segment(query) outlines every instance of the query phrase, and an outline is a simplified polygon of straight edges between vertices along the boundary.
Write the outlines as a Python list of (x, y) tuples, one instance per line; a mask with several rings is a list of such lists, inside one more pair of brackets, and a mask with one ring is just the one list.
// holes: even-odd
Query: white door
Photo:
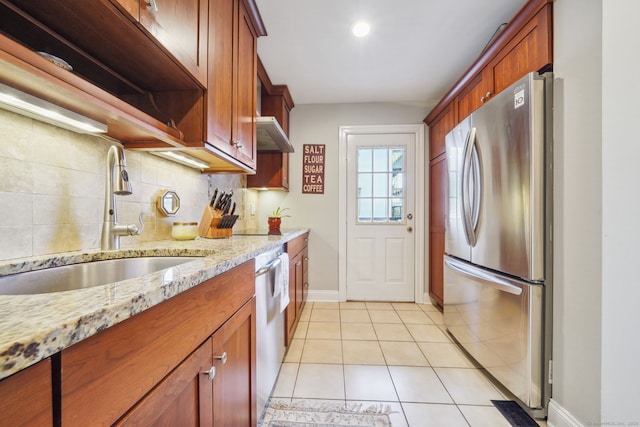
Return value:
[(415, 202), (414, 198), (415, 178), (414, 169), (416, 133), (391, 133), (363, 134), (351, 133), (346, 136), (347, 154), (346, 231), (346, 300), (393, 301), (414, 301), (415, 240), (413, 231)]

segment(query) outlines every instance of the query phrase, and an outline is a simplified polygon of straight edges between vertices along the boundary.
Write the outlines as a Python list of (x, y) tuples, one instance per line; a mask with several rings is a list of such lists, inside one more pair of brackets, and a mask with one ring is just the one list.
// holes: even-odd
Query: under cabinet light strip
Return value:
[(181, 163), (185, 165), (199, 169), (207, 169), (209, 166), (209, 164), (193, 157), (180, 152), (170, 151), (152, 151), (151, 153), (156, 155), (162, 157)]
[(0, 107), (37, 120), (46, 122), (75, 132), (84, 133), (104, 133), (108, 130), (106, 125), (66, 109), (3, 84), (0, 84)]

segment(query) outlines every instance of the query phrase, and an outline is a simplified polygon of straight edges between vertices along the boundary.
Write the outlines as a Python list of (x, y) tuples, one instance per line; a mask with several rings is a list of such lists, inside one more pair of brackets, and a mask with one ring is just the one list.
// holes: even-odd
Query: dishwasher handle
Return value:
[(262, 275), (266, 274), (277, 267), (277, 266), (281, 264), (282, 262), (281, 258), (277, 258), (265, 266), (259, 269), (255, 272), (255, 276), (258, 277)]

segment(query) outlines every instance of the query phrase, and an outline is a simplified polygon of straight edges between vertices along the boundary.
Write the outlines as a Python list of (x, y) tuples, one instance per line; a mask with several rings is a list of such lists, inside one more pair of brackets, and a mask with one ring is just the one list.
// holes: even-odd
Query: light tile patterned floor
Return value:
[(286, 356), (272, 396), (279, 399), (301, 398), (358, 402), (378, 402), (389, 404), (394, 412), (391, 416), (393, 427), (451, 426), (480, 427), (511, 427), (491, 403), (490, 399), (506, 399), (500, 392), (466, 357), (451, 341), (444, 331), (441, 313), (434, 306), (409, 303), (382, 303), (348, 302), (344, 303), (307, 303), (294, 337)]

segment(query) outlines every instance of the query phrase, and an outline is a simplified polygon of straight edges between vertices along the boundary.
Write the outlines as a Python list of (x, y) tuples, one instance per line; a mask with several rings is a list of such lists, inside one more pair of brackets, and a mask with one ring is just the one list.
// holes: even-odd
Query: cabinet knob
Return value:
[(245, 146), (243, 144), (236, 140), (237, 141), (233, 141), (232, 145), (234, 145), (237, 149), (241, 149)]
[(304, 283), (304, 287), (307, 288), (309, 287), (309, 284), (308, 283)]
[(220, 360), (222, 365), (226, 364), (227, 360), (227, 352), (223, 352), (222, 355), (218, 356), (214, 356), (214, 359), (219, 360)]
[(489, 99), (492, 95), (492, 93), (490, 91), (486, 93), (485, 96), (484, 96), (480, 98), (481, 102), (485, 102), (489, 100)]
[(217, 367), (213, 366), (207, 371), (203, 371), (202, 374), (206, 374), (208, 376), (209, 380), (213, 380), (216, 374), (216, 368)]
[(308, 261), (309, 259), (310, 258), (306, 257), (305, 256), (304, 261)]

